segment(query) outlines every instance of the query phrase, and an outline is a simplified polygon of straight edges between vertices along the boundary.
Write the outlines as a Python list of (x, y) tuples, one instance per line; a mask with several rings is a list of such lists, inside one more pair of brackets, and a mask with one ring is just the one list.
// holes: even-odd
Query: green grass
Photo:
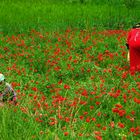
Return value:
[(123, 4), (113, 4), (104, 3), (96, 4), (92, 3), (82, 4), (76, 3), (76, 4), (57, 2), (59, 3), (42, 2), (44, 1), (38, 2), (40, 1), (31, 2), (33, 1), (21, 1), (19, 2), (15, 1), (11, 1), (5, 0), (7, 1), (2, 1), (0, 7), (0, 31), (6, 33), (11, 33), (9, 34), (16, 33), (21, 33), (28, 32), (29, 29), (34, 29), (32, 28), (42, 31), (59, 31), (64, 30), (68, 27), (83, 29), (92, 28), (96, 27), (97, 28), (117, 28), (115, 29), (122, 28), (126, 28), (131, 27), (133, 23), (139, 22), (139, 14), (140, 12), (139, 7), (133, 8), (129, 8), (129, 9)]

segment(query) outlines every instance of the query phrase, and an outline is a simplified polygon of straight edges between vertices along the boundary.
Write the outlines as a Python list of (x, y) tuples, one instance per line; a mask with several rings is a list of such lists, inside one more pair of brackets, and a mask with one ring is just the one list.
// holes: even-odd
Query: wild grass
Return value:
[(6, 33), (19, 33), (28, 32), (28, 30), (33, 29), (33, 28), (42, 31), (58, 31), (65, 30), (67, 27), (83, 29), (92, 28), (101, 28), (99, 29), (106, 28), (111, 29), (115, 28), (116, 29), (121, 28), (125, 29), (129, 28), (135, 23), (139, 22), (139, 14), (140, 12), (139, 7), (133, 8), (127, 8), (123, 3), (117, 4), (107, 3), (103, 2), (99, 4), (95, 3), (88, 3), (84, 4), (76, 3), (77, 4), (60, 2), (54, 3), (46, 1), (40, 1), (42, 2), (37, 1), (31, 2), (33, 1), (11, 1), (5, 0), (7, 1), (2, 1), (0, 7), (0, 31)]

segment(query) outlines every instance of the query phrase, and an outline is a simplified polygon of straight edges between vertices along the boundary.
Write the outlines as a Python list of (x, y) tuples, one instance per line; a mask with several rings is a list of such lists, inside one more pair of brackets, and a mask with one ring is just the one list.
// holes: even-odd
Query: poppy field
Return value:
[(16, 106), (7, 103), (4, 107), (0, 109), (1, 114), (0, 117), (1, 122), (0, 129), (2, 132), (1, 137), (3, 140), (12, 139), (53, 139), (57, 140), (64, 139), (89, 139), (102, 140), (106, 139), (127, 140), (132, 139), (137, 140), (140, 136), (140, 83), (140, 73), (131, 73), (129, 70), (129, 62), (127, 62), (127, 51), (125, 43), (128, 30), (107, 30), (97, 31), (95, 27), (91, 30), (87, 30), (71, 29), (69, 28), (63, 32), (39, 32), (33, 29), (27, 34), (9, 35), (6, 36), (1, 33), (0, 38), (0, 56), (1, 72), (5, 74), (6, 80), (11, 83), (17, 94), (18, 102)]
[(11, 84), (17, 94), (17, 104), (14, 105), (10, 102), (5, 102), (4, 106), (0, 108), (0, 140), (91, 140), (140, 140), (140, 73), (136, 72), (130, 71), (129, 64), (127, 60), (127, 55), (128, 51), (126, 45), (126, 40), (129, 29), (135, 23), (139, 22), (139, 16), (140, 12), (139, 4), (140, 0), (107, 0), (109, 2), (96, 0), (56, 0), (27, 0), (18, 1), (14, 0), (1, 0), (0, 7), (0, 73), (3, 73), (7, 82)]

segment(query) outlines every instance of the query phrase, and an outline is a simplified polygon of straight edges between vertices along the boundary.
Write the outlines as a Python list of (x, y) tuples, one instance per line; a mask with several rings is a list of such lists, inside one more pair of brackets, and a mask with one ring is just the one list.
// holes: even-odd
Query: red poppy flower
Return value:
[(64, 132), (64, 136), (68, 136), (69, 132)]
[(130, 129), (130, 132), (134, 132), (135, 130), (134, 126), (133, 128), (132, 126)]
[(123, 123), (119, 122), (118, 123), (118, 127), (120, 128), (124, 128), (125, 126)]
[(64, 87), (64, 89), (70, 89), (70, 86), (65, 84)]

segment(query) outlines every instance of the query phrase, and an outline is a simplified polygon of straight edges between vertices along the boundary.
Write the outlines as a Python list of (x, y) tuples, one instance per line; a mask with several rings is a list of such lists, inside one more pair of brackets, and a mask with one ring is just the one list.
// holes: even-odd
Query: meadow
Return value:
[[(137, 1), (135, 0), (102, 0), (101, 2), (98, 0), (94, 0), (94, 3), (90, 2), (85, 3), (81, 4), (77, 2), (79, 0), (68, 0), (70, 1), (62, 0), (63, 1), (55, 0), (45, 0), (47, 1), (42, 0), (38, 1), (39, 0), (19, 0), (21, 1), (13, 0), (1, 0), (0, 9), (0, 32), (7, 34), (28, 33), (29, 30), (34, 29), (42, 32), (45, 31), (52, 31), (50, 32), (59, 31), (64, 31), (69, 27), (74, 28), (85, 29), (89, 29), (95, 27), (102, 30), (103, 29), (127, 29), (131, 27), (135, 23), (139, 22), (139, 16), (140, 12), (139, 8), (140, 2), (135, 3), (135, 7), (127, 2), (127, 7), (124, 1)], [(89, 0), (84, 0), (87, 1)]]
[(0, 9), (0, 70), (5, 76), (7, 81), (12, 85), (17, 94), (18, 102), (16, 106), (6, 103), (5, 106), (0, 108), (0, 140), (78, 140), (140, 140), (140, 73), (136, 72), (130, 72), (129, 67), (129, 63), (127, 60), (127, 49), (125, 45), (128, 31), (135, 22), (138, 22), (140, 12), (137, 0), (135, 5), (126, 5), (123, 0), (115, 1), (109, 0), (107, 4), (104, 0), (101, 3), (96, 0), (94, 2), (90, 1), (81, 2), (73, 1), (44, 1), (33, 0), (26, 1), (22, 0), (18, 2), (15, 0), (1, 0)]

